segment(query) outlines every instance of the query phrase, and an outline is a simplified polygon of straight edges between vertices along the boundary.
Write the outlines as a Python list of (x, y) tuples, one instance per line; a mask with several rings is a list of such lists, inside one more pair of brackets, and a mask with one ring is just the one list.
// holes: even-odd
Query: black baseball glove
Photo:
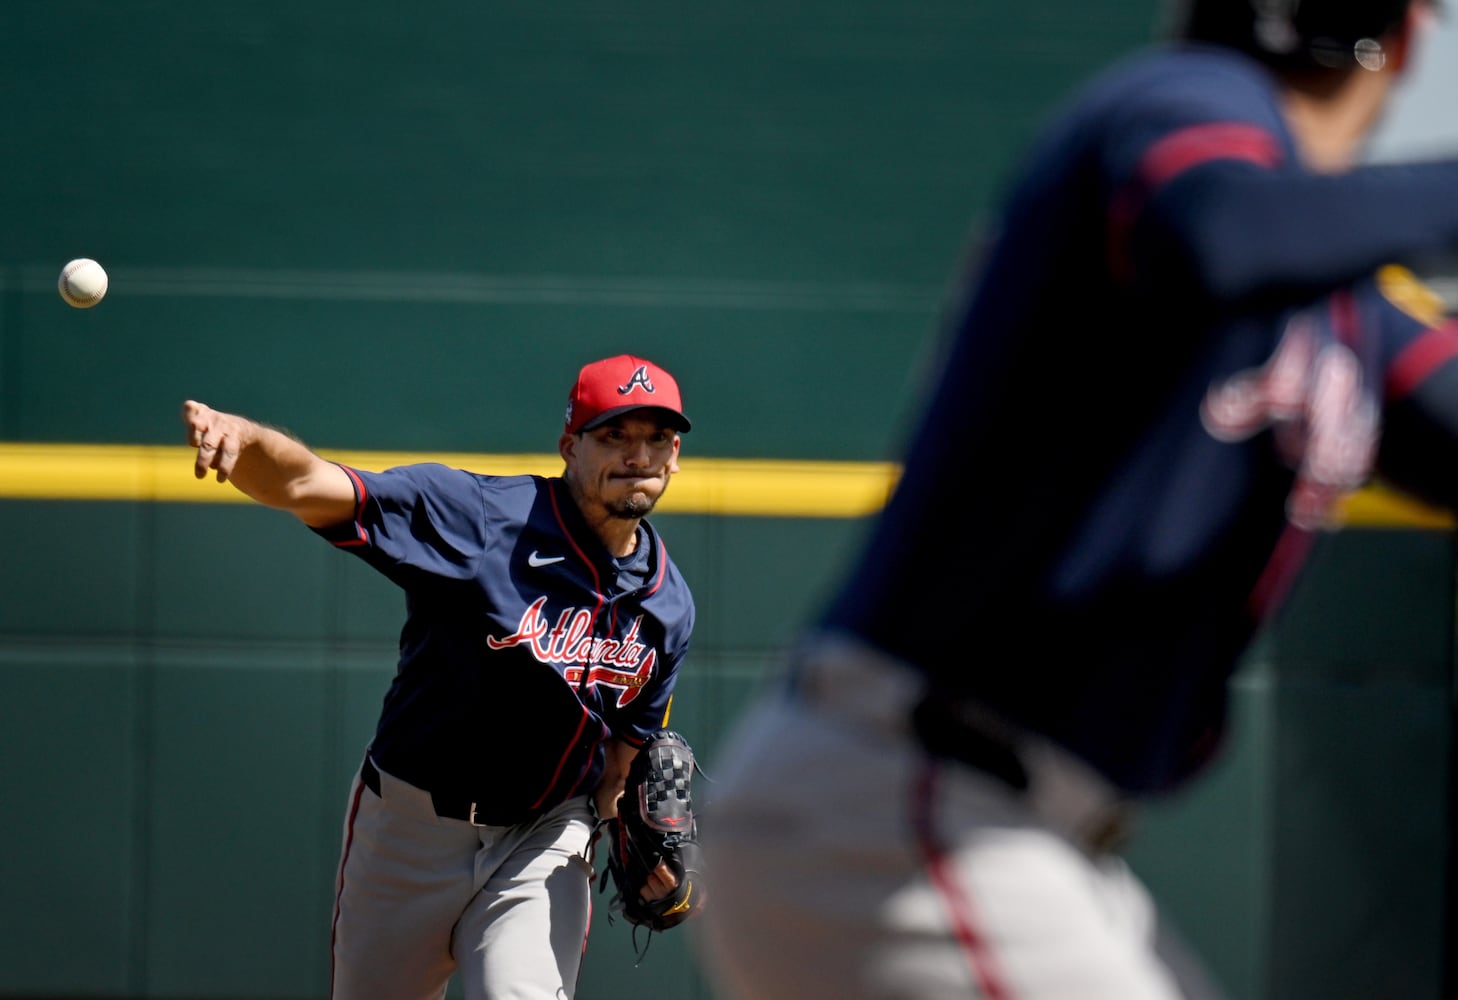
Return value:
[[(609, 848), (606, 870), (617, 891), (609, 903), (611, 913), (618, 913), (631, 924), (657, 932), (674, 927), (701, 911), (706, 899), (702, 860), (690, 787), (697, 767), (692, 749), (680, 734), (663, 728), (651, 734), (630, 765), (616, 819), (606, 821)], [(677, 887), (667, 897), (645, 901), (641, 894), (650, 874), (664, 860), (677, 878)]]

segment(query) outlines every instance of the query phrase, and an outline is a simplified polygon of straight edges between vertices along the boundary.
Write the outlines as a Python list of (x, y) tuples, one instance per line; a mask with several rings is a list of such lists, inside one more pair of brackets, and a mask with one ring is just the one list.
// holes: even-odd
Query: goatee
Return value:
[(639, 519), (647, 516), (655, 506), (655, 501), (641, 493), (635, 493), (626, 498), (616, 505), (610, 506), (608, 512), (611, 517), (626, 520)]

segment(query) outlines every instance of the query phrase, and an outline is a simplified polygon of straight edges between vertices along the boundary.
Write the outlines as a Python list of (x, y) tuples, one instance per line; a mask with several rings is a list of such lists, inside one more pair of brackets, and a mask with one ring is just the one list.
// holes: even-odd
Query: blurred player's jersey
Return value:
[[(1224, 730), (1227, 679), (1258, 626), (1277, 608), (1333, 503), (1378, 468), (1385, 410), (1453, 356), (1457, 339), (1409, 273), (1368, 263), (1392, 220), (1322, 208), (1343, 204), (1342, 179), (1317, 178), (1302, 168), (1265, 73), (1238, 55), (1170, 49), (1118, 66), (1053, 124), (1020, 170), (989, 248), (952, 320), (931, 402), (907, 453), (902, 481), (822, 625), (851, 632), (927, 672), (945, 697), (969, 697), (1077, 752), (1123, 789), (1137, 793), (1173, 788), (1207, 762)], [(1312, 224), (1299, 234), (1261, 228), (1263, 213), (1292, 209), (1292, 199), (1309, 199)], [(1247, 197), (1215, 207), (1201, 201), (1215, 171)], [(948, 469), (962, 469), (965, 489), (948, 489)], [(1393, 189), (1394, 177), (1364, 178)], [(1354, 290), (1326, 291), (1360, 277)]]

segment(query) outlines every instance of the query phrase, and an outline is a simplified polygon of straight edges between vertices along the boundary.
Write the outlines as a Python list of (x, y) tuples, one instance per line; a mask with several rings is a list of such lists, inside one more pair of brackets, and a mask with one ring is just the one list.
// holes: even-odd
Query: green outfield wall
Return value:
[[(657, 524), (696, 592), (700, 624), (673, 711), (710, 770), (725, 729), (818, 602), (896, 479), (893, 457), (935, 353), (937, 321), (1012, 157), (1043, 112), (1094, 68), (1151, 36), (1154, 4), (852, 2), (387, 4), (376, 0), (230, 3), (3, 0), (0, 24), (0, 561), (0, 998), (307, 1000), (327, 993), (329, 913), (346, 793), (393, 670), (402, 601), (391, 585), (281, 514), (243, 503), (231, 487), (193, 479), (177, 413), (188, 397), (285, 426), (328, 455), (372, 468), (429, 458), (490, 472), (553, 471), (567, 384), (584, 361), (632, 350), (674, 371), (695, 426)], [(1351, 498), (1283, 619), (1264, 636), (1234, 682), (1231, 746), (1203, 784), (1150, 810), (1130, 859), (1236, 1000), (1413, 1000), (1452, 995), (1454, 526), (1445, 518), (1375, 490)], [(580, 997), (713, 999), (687, 932), (661, 936), (635, 968), (629, 931), (597, 908)], [(99, 259), (112, 277), (107, 299), (88, 311), (65, 307), (54, 288), (62, 264), (79, 255)], [(995, 470), (972, 470), (980, 489), (997, 490)]]

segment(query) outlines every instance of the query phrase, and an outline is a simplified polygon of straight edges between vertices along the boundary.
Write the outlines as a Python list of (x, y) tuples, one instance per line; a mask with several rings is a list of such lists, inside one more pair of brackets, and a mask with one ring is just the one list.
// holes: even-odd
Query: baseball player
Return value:
[(729, 997), (1091, 998), (1154, 1000), (1212, 992), (1212, 984), (1162, 928), (1145, 890), (1118, 856), (1138, 801), (1185, 786), (1222, 744), (1228, 678), (1254, 632), (1278, 607), (1334, 499), (1378, 475), (1432, 502), (1458, 507), (1458, 329), (1403, 263), (1458, 246), (1458, 162), (1355, 166), (1358, 147), (1408, 65), (1432, 9), (1424, 0), (1194, 0), (1175, 37), (1110, 67), (1053, 116), (1016, 172), (991, 243), (961, 299), (897, 488), (859, 560), (795, 651), (784, 679), (739, 720), (717, 759), (703, 847), (716, 879), (715, 904), (699, 927), (706, 960)]
[[(589, 925), (593, 824), (614, 817), (627, 768), (646, 737), (667, 723), (670, 701), (696, 618), (691, 592), (646, 518), (678, 469), (681, 433), (690, 429), (675, 379), (651, 361), (622, 354), (585, 365), (571, 389), (558, 447), (565, 464), (561, 477), (491, 476), (425, 463), (372, 472), (328, 462), (282, 431), (190, 400), (181, 409), (200, 478), (211, 470), (259, 503), (291, 512), (328, 542), (365, 560), (404, 590), (406, 610), (397, 671), (349, 796), (333, 916), (331, 996), (339, 1000), (440, 998), (457, 972), (467, 997), (573, 997)], [(642, 895), (667, 894), (675, 875), (662, 865)]]

